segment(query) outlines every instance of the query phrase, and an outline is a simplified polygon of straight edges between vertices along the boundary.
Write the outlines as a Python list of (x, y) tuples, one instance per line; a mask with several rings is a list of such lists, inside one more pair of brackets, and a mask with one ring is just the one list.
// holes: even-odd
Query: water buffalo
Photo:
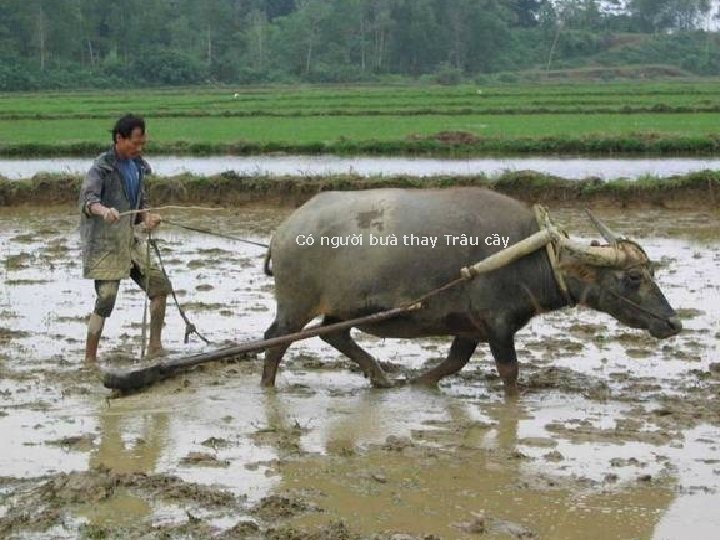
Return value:
[[(356, 192), (327, 192), (318, 195), (297, 210), (275, 231), (266, 263), (266, 272), (271, 259), (277, 305), (276, 318), (264, 336), (275, 337), (302, 329), (312, 319), (320, 315), (326, 325), (403, 305), (459, 277), (461, 268), (512, 251), (515, 247), (544, 233), (533, 210), (515, 200), (489, 190), (465, 187), (440, 189), (379, 189)], [(653, 279), (653, 271), (645, 252), (634, 242), (616, 236), (600, 222), (595, 221), (608, 245), (587, 245), (565, 240), (553, 243), (555, 250), (535, 246), (531, 252), (426, 299), (421, 309), (359, 329), (379, 337), (411, 338), (448, 335), (454, 337), (447, 359), (412, 382), (434, 384), (444, 376), (457, 372), (468, 362), (479, 342), (488, 342), (506, 391), (515, 392), (518, 370), (514, 336), (534, 315), (572, 305), (584, 305), (609, 314), (628, 326), (645, 329), (658, 339), (675, 335), (681, 330), (681, 323)], [(358, 364), (374, 386), (385, 387), (393, 384), (376, 360), (352, 339), (348, 330), (323, 336), (324, 340)], [(267, 349), (261, 383), (272, 386), (287, 345)]]

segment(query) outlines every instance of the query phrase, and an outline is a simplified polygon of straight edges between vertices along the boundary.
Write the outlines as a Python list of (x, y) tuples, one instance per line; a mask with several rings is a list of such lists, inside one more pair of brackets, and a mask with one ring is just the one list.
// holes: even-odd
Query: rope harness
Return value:
[(149, 291), (150, 271), (149, 273), (150, 265), (150, 252), (151, 232), (148, 230), (148, 238), (146, 243), (145, 270), (145, 288), (146, 294), (145, 294), (143, 314), (141, 337), (141, 358), (145, 358), (146, 350), (147, 324), (148, 301), (148, 297), (147, 291)]
[[(171, 285), (170, 289), (173, 300), (186, 326), (184, 337), (184, 343), (188, 344), (190, 335), (195, 334), (207, 345), (211, 345), (211, 342), (201, 334), (193, 323), (189, 320), (177, 299), (175, 289)], [(148, 244), (148, 256), (150, 247), (151, 245), (158, 259), (161, 271), (170, 284), (170, 280), (163, 263), (160, 251), (157, 245), (157, 240), (149, 237), (147, 242)]]
[[(567, 305), (572, 307), (576, 305), (576, 301), (572, 297), (569, 292), (564, 276), (559, 264), (561, 245), (554, 234), (552, 240), (545, 245), (547, 253), (555, 280)], [(534, 205), (535, 216), (540, 229), (545, 229), (551, 231), (555, 229), (550, 219), (549, 212), (546, 207), (539, 205)]]
[(642, 312), (664, 322), (668, 321), (668, 316), (663, 316), (649, 309), (644, 307), (629, 299), (611, 290), (604, 287), (600, 286), (601, 290), (617, 299), (622, 301), (631, 306), (637, 310)]
[(171, 221), (167, 220), (163, 220), (163, 222), (183, 229), (195, 232), (201, 233), (218, 237), (232, 240), (240, 242), (265, 248), (270, 248), (269, 244), (253, 241), (221, 233), (219, 233), (205, 229), (197, 228), (184, 225)]
[[(190, 321), (178, 301), (175, 290), (170, 280), (164, 265), (160, 251), (157, 244), (157, 239), (152, 238), (151, 231), (147, 231), (148, 236), (146, 243), (146, 258), (145, 262), (146, 274), (145, 279), (146, 291), (149, 290), (150, 272), (150, 247), (154, 250), (162, 273), (170, 285), (171, 294), (175, 305), (185, 324), (184, 344), (189, 343), (189, 339), (192, 334), (196, 335), (207, 345), (213, 343), (200, 333), (194, 323)], [(270, 245), (203, 229), (191, 227), (167, 220), (162, 220), (165, 223), (188, 230), (254, 245), (265, 248)], [(157, 210), (180, 209), (221, 210), (212, 208), (200, 207), (163, 206), (159, 207), (128, 211), (120, 214), (121, 216), (138, 214)], [(147, 327), (147, 303), (148, 297), (146, 293), (143, 317), (141, 339), (141, 357), (145, 358)]]

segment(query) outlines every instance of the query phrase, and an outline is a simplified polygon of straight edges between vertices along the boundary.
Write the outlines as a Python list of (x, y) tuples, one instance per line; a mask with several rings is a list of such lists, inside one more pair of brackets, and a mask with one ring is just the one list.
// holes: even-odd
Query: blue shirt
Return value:
[(130, 159), (119, 159), (117, 162), (123, 177), (127, 194), (133, 208), (137, 207), (140, 188), (140, 181), (138, 167), (134, 160)]

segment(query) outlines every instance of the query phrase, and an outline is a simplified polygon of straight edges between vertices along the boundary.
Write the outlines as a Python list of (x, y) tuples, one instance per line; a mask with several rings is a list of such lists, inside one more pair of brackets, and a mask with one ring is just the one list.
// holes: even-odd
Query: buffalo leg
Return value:
[(275, 384), (275, 380), (278, 368), (284, 354), (289, 346), (290, 345), (280, 345), (282, 346), (273, 347), (266, 350), (262, 376), (261, 381), (261, 386), (268, 387), (273, 387)]
[(510, 395), (514, 395), (518, 394), (517, 381), (519, 371), (515, 349), (514, 338), (512, 337), (501, 339), (493, 339), (489, 342), (491, 351), (495, 360), (499, 376), (503, 379), (506, 394)]
[(477, 347), (478, 341), (476, 340), (456, 336), (453, 341), (447, 358), (440, 364), (416, 378), (411, 382), (414, 384), (436, 385), (441, 378), (456, 373), (466, 365)]
[[(261, 386), (268, 387), (273, 387), (275, 384), (275, 379), (279, 365), (284, 355), (290, 344), (267, 348), (265, 352), (265, 356), (262, 376), (261, 381)], [(299, 331), (303, 328), (305, 322), (297, 324), (280, 323), (277, 319), (268, 329), (265, 333), (264, 338), (268, 339)]]
[[(370, 378), (372, 385), (378, 388), (388, 388), (396, 385), (389, 379), (377, 360), (358, 345), (350, 336), (350, 329), (347, 330), (321, 336), (324, 341), (329, 344), (359, 365), (366, 377)], [(337, 321), (326, 318), (323, 322), (327, 325)]]

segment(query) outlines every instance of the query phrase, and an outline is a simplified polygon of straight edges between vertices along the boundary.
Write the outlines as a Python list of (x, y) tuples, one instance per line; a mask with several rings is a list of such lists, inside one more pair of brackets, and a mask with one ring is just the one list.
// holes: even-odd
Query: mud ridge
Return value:
[[(148, 180), (148, 191), (154, 205), (171, 204), (212, 204), (225, 206), (259, 203), (293, 207), (302, 204), (316, 194), (325, 191), (347, 191), (387, 187), (412, 188), (446, 188), (458, 186), (485, 187), (530, 203), (540, 202), (557, 205), (592, 204), (596, 206), (665, 208), (674, 209), (717, 208), (720, 191), (720, 172), (708, 171), (663, 178), (620, 179), (608, 181), (593, 177), (574, 180), (527, 171), (510, 172), (491, 178), (484, 175), (461, 177), (444, 176), (425, 178), (405, 176), (383, 177), (363, 177), (350, 175), (332, 176), (243, 176), (230, 171), (211, 177), (188, 175), (152, 178)], [(40, 174), (30, 179), (16, 180), (0, 179), (0, 206), (71, 204), (76, 202), (83, 177), (57, 174)]]

